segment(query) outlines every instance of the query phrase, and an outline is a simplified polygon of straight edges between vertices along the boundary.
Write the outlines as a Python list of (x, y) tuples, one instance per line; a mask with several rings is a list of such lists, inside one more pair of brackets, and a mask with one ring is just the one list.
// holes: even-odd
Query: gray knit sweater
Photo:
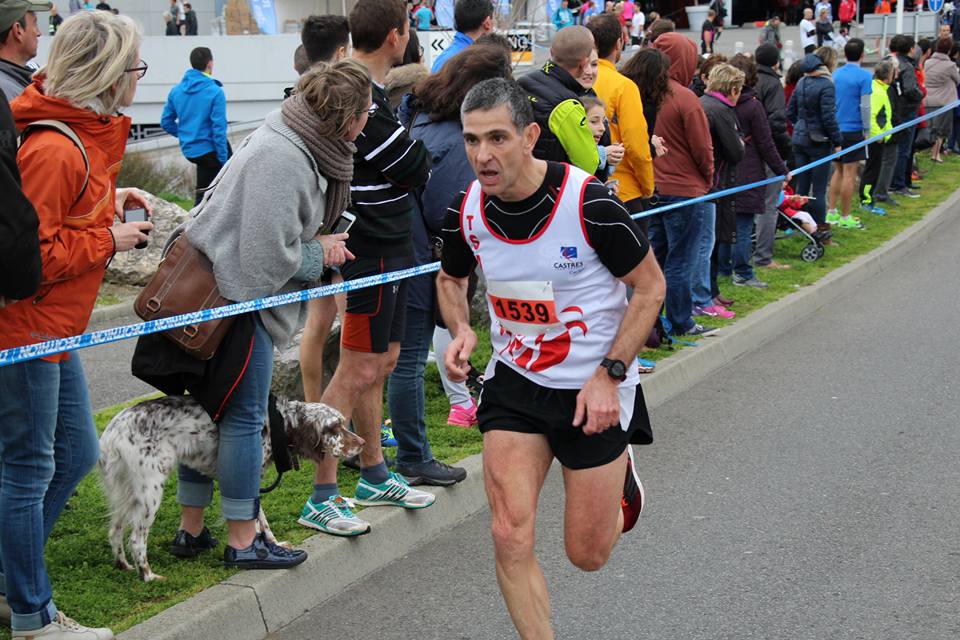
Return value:
[[(324, 221), (326, 180), (302, 140), (283, 122), (278, 109), (267, 116), (264, 124), (247, 138), (217, 177), (212, 189), (186, 227), (191, 243), (210, 259), (222, 294), (233, 301), (245, 301), (301, 289), (317, 280), (323, 268), (323, 254), (319, 242), (313, 239)], [(300, 322), (300, 314), (305, 312), (305, 304), (290, 304), (259, 312), (265, 327), (278, 349), (288, 344)]]

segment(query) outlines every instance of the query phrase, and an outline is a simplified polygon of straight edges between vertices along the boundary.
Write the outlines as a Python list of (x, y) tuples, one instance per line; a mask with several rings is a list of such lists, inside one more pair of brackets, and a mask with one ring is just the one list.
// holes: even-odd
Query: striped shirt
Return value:
[(354, 159), (354, 176), (351, 185), (351, 205), (348, 209), (358, 217), (351, 230), (347, 246), (356, 256), (371, 257), (392, 257), (412, 254), (412, 216), (415, 208), (410, 191), (425, 184), (430, 174), (430, 160), (423, 142), (411, 140), (403, 126), (396, 119), (383, 88), (374, 83), (372, 87), (374, 110), (362, 132), (355, 142), (357, 149)]

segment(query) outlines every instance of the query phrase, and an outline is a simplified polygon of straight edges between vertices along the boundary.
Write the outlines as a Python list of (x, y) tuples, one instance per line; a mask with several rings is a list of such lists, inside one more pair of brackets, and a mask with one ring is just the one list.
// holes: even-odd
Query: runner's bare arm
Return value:
[(436, 282), (439, 307), (445, 323), (449, 329), (453, 339), (444, 355), (444, 362), (449, 378), (457, 383), (466, 380), (470, 369), (469, 358), (477, 342), (476, 336), (470, 325), (469, 318), (469, 307), (467, 301), (468, 277), (458, 278), (450, 275), (441, 268)]
[[(624, 362), (628, 367), (636, 366), (634, 360), (649, 334), (665, 298), (665, 279), (651, 250), (636, 267), (620, 279), (634, 291), (612, 347), (605, 357)], [(597, 370), (577, 396), (577, 404), (573, 425), (577, 427), (582, 426), (585, 434), (590, 435), (602, 432), (618, 423), (620, 419), (620, 406), (617, 382), (610, 377), (606, 369), (598, 366)]]

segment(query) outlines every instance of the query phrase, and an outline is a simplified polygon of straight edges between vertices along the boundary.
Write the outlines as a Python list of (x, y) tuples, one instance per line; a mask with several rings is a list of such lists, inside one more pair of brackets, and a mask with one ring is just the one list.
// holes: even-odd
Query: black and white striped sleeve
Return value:
[(591, 245), (597, 253), (601, 261), (615, 277), (622, 278), (639, 265), (649, 251), (649, 245), (645, 236), (622, 203), (603, 185), (598, 182), (591, 182), (587, 187), (584, 194), (583, 210), (584, 226)]
[(370, 118), (362, 133), (355, 142), (358, 156), (375, 168), (393, 185), (408, 191), (426, 184), (430, 174), (430, 159), (423, 141), (412, 140), (406, 131), (386, 108), (379, 108)]

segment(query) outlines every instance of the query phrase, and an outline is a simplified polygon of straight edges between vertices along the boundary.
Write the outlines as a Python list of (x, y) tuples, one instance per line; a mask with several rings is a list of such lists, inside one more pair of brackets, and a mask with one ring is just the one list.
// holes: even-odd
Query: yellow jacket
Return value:
[(603, 58), (599, 62), (598, 77), (593, 89), (606, 105), (606, 116), (609, 121), (613, 143), (622, 142), (626, 148), (624, 158), (611, 177), (619, 180), (620, 198), (624, 202), (641, 197), (648, 197), (654, 193), (654, 178), (653, 161), (650, 151), (650, 140), (639, 90), (635, 83), (618, 72), (614, 64)]

